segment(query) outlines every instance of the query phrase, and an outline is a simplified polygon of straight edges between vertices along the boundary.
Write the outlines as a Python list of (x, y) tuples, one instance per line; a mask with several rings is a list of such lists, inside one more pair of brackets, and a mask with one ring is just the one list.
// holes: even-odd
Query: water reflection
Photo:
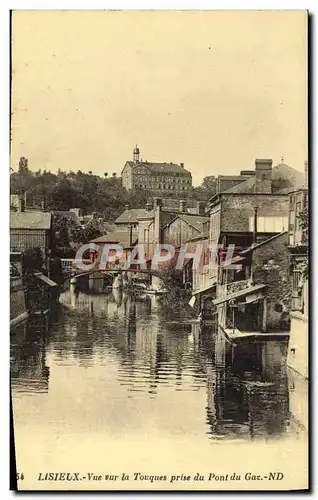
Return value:
[(259, 342), (249, 344), (243, 343), (234, 347), (225, 344), (222, 353), (218, 347), (216, 354), (218, 369), (210, 371), (208, 379), (208, 395), (207, 416), (211, 431), (211, 436), (218, 437), (254, 438), (264, 436), (268, 437), (282, 434), (288, 429), (289, 419), (289, 400), (286, 365), (287, 344), (282, 342)]
[(49, 368), (46, 364), (46, 352), (45, 348), (48, 325), (47, 321), (40, 321), (34, 325), (30, 324), (32, 323), (19, 325), (11, 334), (11, 345), (10, 368), (12, 391), (19, 392), (27, 394), (48, 392), (49, 386)]
[[(85, 428), (89, 429), (100, 425), (103, 432), (110, 435), (124, 428), (131, 433), (146, 432), (164, 431), (171, 434), (182, 433), (205, 436), (209, 439), (244, 439), (267, 438), (282, 435), (289, 429), (289, 396), (286, 369), (286, 344), (282, 342), (243, 344), (234, 347), (226, 342), (223, 335), (209, 327), (201, 327), (190, 318), (167, 314), (156, 297), (141, 297), (137, 300), (116, 290), (108, 294), (88, 295), (71, 290), (61, 296), (61, 307), (46, 325), (34, 324), (17, 328), (11, 335), (11, 369), (13, 396), (19, 398), (19, 413), (24, 412), (23, 394), (46, 392), (49, 403), (47, 407), (40, 399), (37, 418), (49, 421), (52, 427), (65, 418), (73, 419), (67, 430), (73, 433), (80, 417), (74, 409), (83, 401), (90, 401), (85, 407)], [(73, 383), (71, 392), (64, 390), (66, 379)], [(50, 390), (51, 382), (55, 389)]]

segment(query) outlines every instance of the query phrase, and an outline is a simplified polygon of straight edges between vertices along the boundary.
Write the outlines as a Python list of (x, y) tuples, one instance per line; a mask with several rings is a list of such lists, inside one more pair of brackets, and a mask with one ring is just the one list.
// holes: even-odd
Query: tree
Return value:
[(108, 176), (108, 172), (105, 172), (104, 175), (105, 178), (109, 177)]
[(217, 180), (215, 176), (206, 176), (205, 178), (204, 176), (202, 183), (200, 187), (207, 192), (208, 196), (208, 198), (210, 198), (216, 193), (217, 189)]
[(113, 172), (112, 175), (115, 179), (117, 174), (116, 173), (116, 172)]
[(25, 157), (21, 157), (19, 161), (19, 167), (18, 171), (20, 174), (25, 173), (29, 171), (28, 166), (28, 161)]
[(183, 284), (183, 271), (176, 268), (176, 263), (173, 259), (168, 265), (160, 267), (158, 271), (158, 276), (162, 283), (162, 288), (166, 290), (166, 294), (162, 296), (163, 313), (168, 315), (175, 312), (178, 310), (186, 311), (186, 304), (189, 299), (190, 291), (186, 290)]
[(39, 247), (34, 247), (32, 248), (26, 249), (22, 255), (22, 265), (23, 273), (28, 274), (33, 274), (31, 273), (42, 271), (43, 269), (44, 262), (41, 250)]

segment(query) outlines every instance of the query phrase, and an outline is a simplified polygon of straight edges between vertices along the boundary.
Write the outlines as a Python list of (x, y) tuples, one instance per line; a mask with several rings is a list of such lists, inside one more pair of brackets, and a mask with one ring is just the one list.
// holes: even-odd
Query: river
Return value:
[(282, 439), (294, 442), (301, 438), (304, 430), (293, 421), (290, 403), (295, 389), (288, 377), (286, 363), (287, 343), (280, 341), (251, 343), (232, 346), (211, 327), (200, 328), (187, 314), (167, 309), (157, 297), (144, 297), (137, 301), (118, 292), (92, 295), (67, 291), (61, 295), (59, 307), (46, 321), (40, 320), (21, 325), (11, 332), (11, 376), (16, 448), (18, 468), (28, 469), (37, 462), (38, 470), (61, 470), (62, 463), (71, 470), (86, 459), (107, 454), (107, 468), (118, 463), (127, 468), (133, 467), (132, 448), (135, 461), (151, 468), (154, 446), (158, 455), (185, 467), (191, 463), (190, 457), (183, 460), (191, 448), (192, 458), (209, 457), (215, 443), (275, 443)]

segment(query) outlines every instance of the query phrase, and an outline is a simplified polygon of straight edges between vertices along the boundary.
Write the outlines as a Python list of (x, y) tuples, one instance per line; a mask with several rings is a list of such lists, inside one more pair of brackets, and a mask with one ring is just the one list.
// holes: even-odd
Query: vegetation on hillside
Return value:
[[(11, 194), (26, 195), (28, 205), (39, 207), (44, 202), (47, 209), (64, 211), (73, 208), (81, 208), (84, 214), (95, 212), (109, 222), (114, 221), (123, 211), (126, 205), (135, 208), (143, 208), (147, 201), (156, 194), (140, 188), (128, 191), (121, 185), (121, 179), (113, 172), (110, 176), (106, 171), (102, 176), (94, 175), (92, 171), (86, 173), (79, 170), (75, 172), (59, 170), (56, 174), (46, 170), (30, 171), (27, 158), (21, 158), (19, 164), (17, 172), (11, 172), (10, 177)], [(207, 201), (215, 192), (215, 177), (206, 177), (200, 186), (183, 193), (182, 197), (200, 201)], [(164, 197), (180, 197), (176, 192), (166, 193)]]

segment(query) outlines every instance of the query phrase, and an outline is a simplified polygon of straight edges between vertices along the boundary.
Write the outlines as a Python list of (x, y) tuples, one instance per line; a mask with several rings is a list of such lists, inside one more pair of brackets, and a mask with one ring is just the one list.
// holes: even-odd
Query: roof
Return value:
[(139, 218), (146, 217), (150, 217), (154, 215), (154, 211), (147, 211), (146, 209), (140, 208), (138, 209), (127, 209), (115, 220), (115, 224), (124, 223), (137, 223)]
[(196, 241), (207, 240), (209, 237), (209, 233), (207, 232), (202, 232), (198, 234), (197, 234), (188, 240), (189, 242)]
[(187, 215), (181, 214), (177, 215), (179, 217), (199, 232), (202, 233), (203, 231), (203, 224), (209, 221), (209, 217), (207, 217), (195, 215), (185, 214)]
[(51, 222), (52, 218), (50, 212), (10, 212), (10, 229), (26, 229), (45, 230), (49, 230), (51, 227)]
[[(290, 187), (285, 188), (279, 191), (277, 194), (286, 194), (298, 187), (302, 186), (304, 183), (304, 178), (305, 178), (303, 173), (283, 163), (281, 163), (272, 168), (272, 179), (274, 186), (276, 181), (284, 180), (290, 182)], [(223, 193), (247, 193), (254, 192), (256, 179), (255, 180), (255, 176), (251, 176), (246, 180), (227, 190)]]
[(209, 290), (214, 289), (217, 285), (216, 281), (215, 283), (210, 284), (206, 286), (203, 288), (195, 290), (192, 292), (192, 296), (196, 296), (197, 295), (208, 291)]
[(151, 173), (162, 174), (167, 173), (167, 174), (171, 173), (175, 173), (182, 174), (187, 176), (191, 176), (190, 172), (180, 165), (174, 163), (170, 163), (162, 162), (161, 163), (155, 162), (142, 162), (134, 163), (133, 161), (129, 161), (125, 163), (133, 168), (136, 167), (141, 166), (145, 167), (149, 169)]
[[(123, 248), (127, 248), (130, 247), (130, 235), (128, 231), (114, 231), (116, 232), (109, 233), (95, 239), (91, 240), (92, 243), (113, 243), (120, 244)], [(132, 244), (135, 244), (137, 237), (138, 236), (136, 232), (132, 232)]]
[(221, 180), (236, 181), (236, 180), (241, 181), (239, 180), (243, 181), (246, 180), (249, 176), (253, 176), (252, 172), (251, 174), (233, 175), (219, 175), (217, 178), (217, 180)]
[(251, 176), (251, 177), (227, 190), (223, 192), (226, 193), (245, 193), (254, 192), (255, 184), (255, 176)]
[(34, 273), (34, 276), (39, 279), (43, 282), (50, 287), (56, 287), (57, 285), (58, 284), (46, 276), (42, 273)]
[(286, 234), (289, 232), (285, 231), (284, 232), (276, 234), (273, 236), (265, 240), (264, 240), (257, 244), (246, 249), (241, 251), (240, 254), (243, 255), (247, 254), (272, 241), (284, 235), (288, 235)]
[(230, 301), (230, 300), (245, 296), (251, 294), (255, 293), (255, 292), (263, 290), (266, 286), (265, 284), (258, 284), (260, 285), (251, 286), (233, 293), (227, 295), (223, 297), (220, 297), (212, 301), (214, 305), (218, 305), (222, 303)]
[(79, 221), (79, 219), (76, 213), (75, 212), (67, 211), (53, 211), (53, 215), (58, 215), (64, 217), (68, 219), (74, 219), (75, 221)]
[(180, 218), (195, 229), (200, 233), (203, 233), (203, 224), (209, 221), (209, 217), (200, 216), (193, 214), (194, 215), (189, 214), (179, 213), (170, 221), (164, 226), (168, 226), (174, 221), (178, 218)]

